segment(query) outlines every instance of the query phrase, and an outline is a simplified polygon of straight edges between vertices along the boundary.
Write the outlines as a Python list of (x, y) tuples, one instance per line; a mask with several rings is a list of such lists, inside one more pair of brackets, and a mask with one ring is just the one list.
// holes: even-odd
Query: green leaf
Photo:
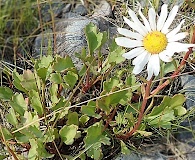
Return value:
[(113, 40), (109, 47), (110, 52), (112, 52), (116, 50), (120, 47), (122, 50), (122, 47), (118, 46), (115, 41), (116, 40)]
[(60, 73), (52, 73), (50, 79), (51, 81), (57, 84), (61, 84), (62, 82), (62, 78)]
[(33, 125), (34, 126), (29, 126), (28, 129), (29, 132), (35, 136), (33, 137), (40, 138), (42, 137), (42, 131), (40, 129)]
[(96, 123), (89, 127), (88, 127), (86, 131), (87, 133), (86, 137), (84, 138), (85, 146), (86, 147), (93, 145), (93, 148), (98, 148), (99, 146), (99, 144), (103, 143), (105, 145), (110, 145), (110, 140), (107, 136), (103, 134), (103, 126), (101, 122), (96, 122)]
[(121, 153), (127, 155), (129, 155), (131, 152), (127, 147), (125, 143), (121, 140), (120, 139), (121, 144), (120, 142), (121, 146)]
[(101, 144), (108, 145), (110, 145), (110, 138), (109, 138), (105, 135), (103, 133), (103, 126), (101, 122), (98, 122), (92, 125), (93, 126), (88, 127), (86, 131), (87, 133), (86, 137), (84, 139), (85, 144), (85, 148), (88, 148), (87, 153), (88, 156), (94, 159), (101, 159), (102, 155)]
[(72, 145), (74, 141), (74, 139), (77, 133), (78, 127), (78, 126), (73, 124), (69, 126), (65, 126), (61, 129), (60, 130), (59, 132), (60, 136), (61, 137), (63, 142), (67, 145)]
[(52, 69), (51, 66), (48, 68), (41, 68), (37, 69), (37, 75), (43, 80), (44, 84), (45, 82), (48, 78), (51, 73), (52, 73)]
[(149, 132), (141, 130), (137, 130), (136, 132), (140, 134), (142, 136), (147, 137), (152, 135), (152, 132)]
[(26, 135), (19, 132), (15, 132), (17, 133), (14, 133), (14, 135), (18, 143), (28, 143), (30, 138), (30, 137)]
[(175, 119), (174, 112), (173, 110), (168, 110), (170, 111), (163, 111), (165, 112), (159, 115), (153, 116), (151, 116), (147, 118), (150, 125), (154, 126), (155, 127), (161, 127), (166, 129), (167, 128), (171, 128), (171, 121)]
[[(37, 121), (39, 118), (37, 114), (35, 114), (31, 111), (25, 111), (24, 115), (25, 116), (21, 117), (21, 123), (22, 121), (23, 125), (27, 125), (28, 127), (29, 125), (30, 124), (31, 124), (30, 127), (31, 126), (34, 126), (38, 128), (40, 127), (39, 121)], [(33, 124), (32, 124), (31, 123), (33, 122)]]
[(170, 102), (169, 103), (171, 108), (175, 108), (176, 107), (184, 105), (183, 104), (186, 100), (186, 99), (183, 94), (178, 94), (176, 95), (175, 95), (172, 97)]
[(171, 108), (169, 104), (170, 104), (171, 98), (166, 96), (165, 96), (162, 102), (159, 106), (154, 107), (151, 113), (146, 116), (145, 115), (145, 120), (151, 125), (155, 127), (171, 128), (171, 121), (175, 119), (174, 110), (175, 109)]
[(11, 101), (10, 102), (11, 107), (18, 113), (22, 116), (24, 115), (24, 113), (27, 109), (27, 104), (24, 99), (22, 94), (21, 93), (19, 94), (20, 93), (15, 93), (15, 95), (13, 96)]
[(22, 87), (29, 91), (32, 90), (38, 91), (37, 90), (38, 88), (36, 82), (38, 80), (35, 79), (34, 72), (33, 74), (31, 70), (24, 70), (23, 75), (23, 81), (21, 83)]
[(89, 116), (85, 115), (83, 115), (79, 118), (79, 122), (83, 125), (90, 119)]
[(70, 69), (70, 68), (74, 67), (74, 65), (70, 57), (68, 56), (64, 57), (66, 58), (58, 57), (56, 57), (56, 59), (53, 65), (53, 69), (58, 72), (62, 72), (66, 70), (66, 69)]
[(67, 125), (69, 125), (73, 124), (78, 126), (79, 125), (78, 114), (77, 112), (71, 112), (68, 114), (68, 118)]
[(163, 63), (162, 65), (163, 69), (163, 73), (164, 75), (168, 73), (172, 72), (176, 70), (178, 65), (179, 65), (179, 61), (172, 60), (174, 61), (167, 63)]
[(97, 107), (101, 109), (107, 113), (105, 114), (109, 114), (111, 109), (113, 108), (105, 103), (105, 98), (100, 98), (102, 99), (98, 99), (96, 102)]
[(51, 142), (55, 140), (55, 138), (59, 138), (58, 131), (55, 127), (55, 129), (53, 128), (48, 128), (45, 134), (44, 135), (43, 139), (41, 140), (44, 142)]
[(118, 113), (117, 116), (115, 116), (116, 123), (120, 125), (126, 125), (128, 121), (126, 120), (123, 114), (124, 113)]
[(59, 99), (58, 98), (58, 84), (53, 83), (49, 89), (50, 94), (51, 98), (52, 104), (53, 105), (57, 103), (58, 103)]
[(0, 160), (4, 160), (9, 157), (7, 156), (9, 155), (0, 155)]
[(4, 101), (9, 101), (14, 94), (12, 90), (10, 88), (6, 87), (4, 87), (0, 86), (0, 99)]
[[(0, 137), (4, 136), (5, 140), (11, 140), (13, 137), (12, 135), (7, 128), (1, 127), (2, 130), (2, 133), (0, 132)], [(2, 135), (3, 134), (3, 135)]]
[(35, 160), (40, 159), (51, 158), (55, 155), (50, 154), (46, 151), (45, 146), (42, 141), (41, 142), (38, 138), (37, 140), (33, 139), (29, 139), (31, 147), (28, 154), (28, 160)]
[(181, 94), (177, 94), (172, 97), (165, 96), (163, 99), (163, 100), (159, 106), (153, 108), (152, 112), (146, 116), (145, 115), (145, 120), (155, 127), (171, 128), (171, 121), (175, 120), (176, 116), (180, 116), (185, 114), (187, 112), (185, 108), (182, 106), (185, 101), (185, 97)]
[(40, 115), (44, 114), (43, 113), (43, 107), (39, 96), (38, 92), (34, 91), (36, 90), (32, 90), (28, 93), (30, 93), (30, 97), (31, 105), (38, 113)]
[(101, 150), (101, 146), (100, 144), (99, 148), (95, 149), (94, 148), (90, 148), (87, 152), (87, 156), (90, 157), (95, 160), (99, 160), (103, 158), (102, 149)]
[(18, 71), (17, 73), (16, 70), (14, 70), (12, 74), (14, 81), (13, 79), (13, 84), (17, 89), (21, 91), (26, 92), (25, 88), (22, 86), (21, 82), (24, 80), (22, 75), (19, 75)]
[(18, 125), (18, 120), (17, 120), (15, 112), (13, 108), (10, 108), (8, 112), (9, 112), (6, 116), (7, 121), (15, 127)]
[(92, 101), (88, 102), (89, 103), (85, 106), (82, 106), (81, 111), (82, 113), (87, 115), (90, 116), (97, 118), (101, 118), (101, 116), (100, 115), (95, 113), (96, 111), (96, 102)]
[(36, 97), (32, 97), (31, 102), (32, 107), (37, 111), (39, 115), (43, 115), (43, 109), (40, 99)]
[(37, 147), (38, 154), (40, 158), (38, 159), (49, 159), (53, 157), (54, 155), (55, 154), (51, 154), (46, 151), (44, 142), (43, 142), (39, 139), (37, 139), (38, 149)]
[(126, 78), (126, 84), (131, 87), (132, 92), (136, 90), (140, 87), (140, 83), (136, 81), (136, 78), (134, 74), (132, 74)]
[(29, 139), (29, 140), (31, 147), (28, 153), (28, 160), (34, 160), (38, 159), (38, 152), (37, 154), (38, 145), (36, 141), (34, 140), (36, 139)]
[(186, 108), (182, 107), (183, 106), (179, 106), (174, 108), (175, 114), (177, 116), (182, 116), (187, 113), (187, 112)]
[(161, 114), (161, 111), (162, 113), (165, 109), (166, 108), (169, 106), (169, 102), (171, 101), (171, 98), (167, 96), (165, 96), (162, 101), (160, 105), (158, 106), (153, 108), (152, 112), (150, 113), (151, 117), (152, 115), (156, 115)]
[(105, 40), (105, 36), (104, 34), (99, 32), (98, 34), (97, 31), (97, 25), (96, 27), (93, 23), (89, 23), (86, 27), (85, 29), (85, 33), (87, 40), (89, 52), (90, 55), (92, 55), (96, 49), (97, 50), (100, 46), (101, 48), (102, 42), (102, 40), (105, 41), (104, 38)]
[(121, 90), (121, 91), (116, 88), (118, 90), (113, 90), (113, 93), (109, 93), (109, 95), (105, 97), (104, 98), (106, 107), (107, 106), (109, 106), (113, 104), (118, 104), (118, 103), (122, 104), (124, 101), (127, 102), (129, 98), (129, 94), (127, 90)]
[(126, 60), (124, 59), (126, 58), (122, 57), (122, 54), (126, 53), (125, 52), (125, 50), (120, 47), (117, 48), (117, 49), (109, 53), (108, 58), (108, 63), (114, 63), (118, 64), (124, 61)]
[[(65, 100), (66, 99), (62, 97), (61, 96), (59, 100), (52, 108), (53, 111), (57, 110), (61, 108), (65, 108), (70, 106), (70, 103)], [(68, 111), (68, 110), (67, 109), (67, 111)]]
[(82, 77), (85, 73), (86, 73), (87, 69), (86, 65), (83, 65), (81, 69), (80, 69), (78, 74), (80, 74), (78, 75)]
[(45, 56), (45, 55), (39, 59), (36, 63), (36, 65), (35, 63), (36, 69), (44, 68), (48, 68), (51, 64), (53, 60), (53, 57), (49, 55)]
[(86, 53), (86, 49), (84, 48), (83, 47), (81, 53), (75, 53), (75, 56), (83, 61), (85, 61), (87, 54)]
[(69, 71), (68, 71), (66, 75), (64, 77), (65, 82), (71, 87), (69, 88), (74, 88), (76, 83), (78, 79), (78, 75), (73, 72)]
[(110, 92), (114, 87), (119, 86), (119, 79), (117, 77), (113, 77), (103, 83), (103, 87), (105, 91)]
[(36, 61), (35, 66), (37, 73), (37, 74), (43, 81), (44, 83), (46, 80), (49, 76), (52, 71), (51, 64), (53, 60), (52, 56), (49, 55), (47, 56), (44, 55), (44, 56), (40, 58), (40, 59)]

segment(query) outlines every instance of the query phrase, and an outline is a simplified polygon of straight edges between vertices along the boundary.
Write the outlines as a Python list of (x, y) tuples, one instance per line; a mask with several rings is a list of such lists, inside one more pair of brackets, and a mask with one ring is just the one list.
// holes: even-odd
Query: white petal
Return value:
[(166, 48), (167, 51), (169, 51), (167, 55), (171, 57), (172, 57), (172, 56), (175, 52), (179, 52), (188, 51), (189, 49), (187, 48), (191, 47), (195, 47), (195, 44), (188, 44), (177, 42), (172, 42), (168, 43), (168, 44)]
[(169, 38), (173, 36), (178, 33), (181, 28), (181, 27), (185, 21), (186, 20), (182, 20), (180, 24), (174, 29), (167, 34), (166, 37)]
[(146, 35), (148, 32), (148, 31), (139, 20), (135, 14), (135, 12), (130, 9), (129, 8), (128, 12), (131, 18), (134, 22), (135, 23), (141, 28), (142, 28), (142, 29), (145, 33)]
[(130, 38), (122, 37), (119, 37), (115, 38), (115, 43), (116, 41), (117, 45), (129, 48), (140, 47), (138, 46), (143, 46), (142, 41), (134, 40), (128, 39)]
[(152, 30), (156, 30), (156, 13), (154, 9), (152, 8), (150, 8), (148, 13), (150, 26)]
[(173, 21), (177, 13), (179, 7), (177, 6), (178, 5), (174, 6), (170, 13), (169, 14), (169, 15), (162, 29), (162, 31), (164, 34), (168, 33), (169, 30), (168, 29)]
[(125, 22), (133, 29), (139, 33), (144, 36), (146, 35), (145, 31), (143, 30), (142, 29), (140, 26), (126, 18), (127, 17), (123, 17)]
[(153, 74), (153, 64), (150, 58), (147, 66), (147, 70), (148, 74), (147, 80), (150, 80), (152, 78)]
[(163, 28), (165, 21), (167, 17), (167, 4), (164, 4), (161, 8), (161, 13), (159, 19), (158, 17), (157, 26), (157, 30), (159, 31)]
[(156, 77), (159, 73), (160, 69), (160, 62), (159, 55), (158, 54), (154, 54), (152, 58), (153, 59), (153, 63), (154, 65), (153, 66), (154, 70), (153, 68), (154, 72), (154, 74)]
[[(144, 67), (148, 62), (149, 59), (151, 55), (149, 53), (145, 52), (145, 54), (143, 53), (140, 55), (138, 56), (140, 60), (141, 61), (137, 64), (135, 64), (135, 66), (133, 70), (134, 75), (135, 74), (138, 74), (142, 71)], [(142, 58), (141, 56), (142, 55)]]
[(189, 34), (186, 32), (182, 32), (180, 33), (179, 33), (169, 38), (168, 37), (168, 42), (178, 41), (183, 39)]
[(170, 43), (168, 43), (168, 44), (165, 51), (167, 51), (163, 53), (165, 54), (169, 57), (172, 57), (176, 51), (175, 50), (172, 44)]
[(143, 36), (141, 34), (133, 32), (127, 29), (123, 28), (117, 28), (117, 29), (120, 34), (125, 36), (131, 38), (139, 40), (143, 40)]
[(141, 11), (141, 7), (139, 10), (139, 15), (140, 15), (142, 19), (144, 24), (148, 31), (149, 33), (151, 30), (151, 29), (150, 25), (148, 21)]
[(127, 59), (131, 59), (136, 57), (142, 53), (143, 53), (145, 49), (143, 47), (139, 47), (139, 48), (132, 49), (132, 50), (128, 52), (123, 54), (122, 56)]
[(148, 54), (147, 51), (144, 51), (144, 52), (135, 58), (132, 62), (133, 65), (136, 65), (140, 63), (144, 60), (144, 57)]
[(168, 52), (169, 51), (165, 50), (160, 53), (159, 54), (160, 59), (165, 62), (171, 62), (172, 60), (172, 58), (168, 56)]
[(150, 80), (153, 74), (153, 72), (156, 77), (159, 73), (160, 69), (160, 64), (159, 55), (157, 54), (153, 54), (155, 55), (151, 55), (151, 56), (148, 63), (147, 67), (148, 75), (147, 80)]

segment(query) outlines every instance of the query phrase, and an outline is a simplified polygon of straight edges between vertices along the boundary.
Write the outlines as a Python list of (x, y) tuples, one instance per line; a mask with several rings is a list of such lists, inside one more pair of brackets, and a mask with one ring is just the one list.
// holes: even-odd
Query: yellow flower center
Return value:
[(144, 37), (143, 42), (144, 47), (149, 53), (153, 54), (157, 54), (163, 51), (166, 47), (168, 42), (165, 34), (162, 33), (158, 31), (153, 31), (149, 33)]

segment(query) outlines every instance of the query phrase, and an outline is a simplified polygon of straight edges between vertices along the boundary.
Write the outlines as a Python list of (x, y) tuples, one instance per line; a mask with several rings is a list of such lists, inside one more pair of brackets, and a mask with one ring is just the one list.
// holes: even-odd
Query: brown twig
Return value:
[(0, 131), (2, 135), (2, 137), (0, 137), (1, 143), (2, 141), (3, 145), (4, 143), (8, 151), (12, 156), (14, 159), (15, 160), (19, 160), (15, 153), (14, 152), (9, 146), (7, 143), (7, 141), (6, 141), (4, 136), (3, 133), (1, 126), (0, 127)]
[[(177, 78), (177, 76), (186, 63), (187, 60), (189, 56), (192, 52), (192, 48), (189, 48), (189, 49), (188, 53), (187, 51), (181, 62), (179, 66), (175, 72), (170, 76), (170, 79), (168, 79), (163, 83), (160, 85), (155, 89), (151, 92), (151, 95), (155, 95), (156, 94), (168, 85), (172, 79), (173, 80), (176, 76)], [(194, 27), (193, 33), (192, 40), (191, 38), (191, 43), (193, 43), (194, 45), (195, 41), (195, 29)]]
[(142, 104), (140, 109), (137, 123), (135, 124), (132, 130), (127, 133), (126, 134), (117, 136), (118, 138), (126, 140), (127, 139), (134, 134), (139, 127), (143, 118), (144, 112), (148, 99), (148, 98), (150, 94), (150, 87), (152, 82), (152, 78), (151, 80), (147, 81), (145, 91), (145, 93)]
[(117, 107), (115, 107), (112, 113), (107, 120), (103, 130), (104, 132), (108, 126), (110, 122), (114, 117), (115, 113), (116, 115)]

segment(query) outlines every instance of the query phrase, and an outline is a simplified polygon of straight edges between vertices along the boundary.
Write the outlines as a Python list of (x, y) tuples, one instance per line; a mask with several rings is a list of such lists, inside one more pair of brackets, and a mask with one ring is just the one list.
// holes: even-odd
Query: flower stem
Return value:
[(148, 98), (150, 94), (150, 88), (152, 81), (152, 77), (151, 80), (147, 81), (145, 89), (145, 95), (144, 95), (142, 104), (139, 112), (138, 119), (137, 123), (134, 125), (133, 129), (124, 135), (121, 135), (117, 136), (118, 138), (126, 140), (127, 139), (135, 133), (139, 127), (143, 118), (144, 112), (148, 99)]

